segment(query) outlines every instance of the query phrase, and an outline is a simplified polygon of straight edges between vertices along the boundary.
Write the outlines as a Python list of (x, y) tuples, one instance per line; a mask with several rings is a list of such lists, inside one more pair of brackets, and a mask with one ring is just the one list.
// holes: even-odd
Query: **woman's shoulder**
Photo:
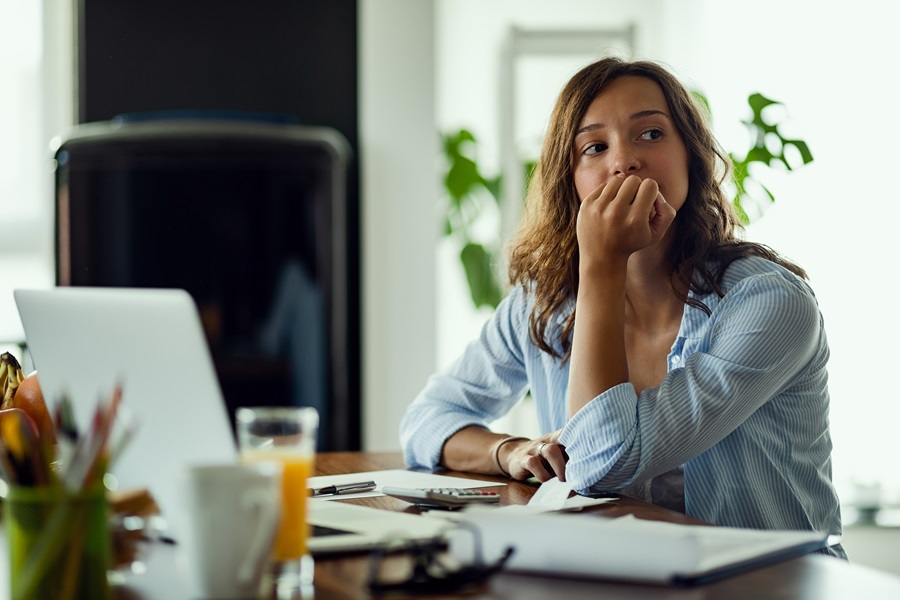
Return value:
[(530, 311), (534, 301), (534, 295), (532, 290), (528, 285), (516, 284), (510, 288), (495, 310), (492, 320), (496, 323), (506, 323), (518, 328), (527, 324), (527, 317)]
[[(534, 345), (535, 341), (531, 338), (532, 328), (531, 319), (535, 310), (538, 299), (536, 282), (516, 283), (500, 303), (491, 320), (493, 326), (505, 329), (510, 336), (517, 337), (522, 345)], [(561, 347), (560, 335), (568, 318), (574, 309), (575, 303), (574, 298), (567, 298), (558, 309), (553, 312), (546, 324), (546, 339), (553, 345), (560, 354), (565, 354), (565, 349)]]
[[(812, 287), (802, 278), (784, 266), (760, 256), (745, 256), (732, 261), (725, 268), (718, 281), (718, 292), (708, 289), (702, 292), (689, 291), (690, 296), (700, 305), (706, 306), (710, 311), (732, 299), (749, 294), (756, 296), (785, 293), (804, 297), (813, 303), (817, 303)], [(708, 315), (709, 311), (703, 311)], [(709, 270), (715, 271), (714, 267)]]
[(726, 295), (731, 291), (743, 288), (752, 287), (762, 290), (787, 289), (796, 290), (802, 294), (814, 297), (814, 293), (807, 281), (780, 264), (759, 256), (747, 256), (736, 260), (728, 265), (723, 275), (721, 286)]
[(722, 279), (722, 287), (725, 292), (741, 283), (747, 283), (751, 280), (767, 280), (776, 285), (785, 284), (796, 286), (812, 291), (804, 279), (777, 263), (760, 256), (747, 256), (736, 260), (726, 267)]

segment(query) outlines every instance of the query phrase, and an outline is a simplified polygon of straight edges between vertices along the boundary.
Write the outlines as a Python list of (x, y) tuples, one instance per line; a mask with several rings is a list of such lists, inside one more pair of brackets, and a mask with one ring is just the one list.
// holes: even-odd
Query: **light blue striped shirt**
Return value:
[[(569, 365), (541, 350), (530, 340), (528, 320), (534, 298), (519, 285), (506, 297), (479, 336), (450, 368), (429, 378), (426, 386), (408, 409), (401, 423), (401, 441), (408, 466), (437, 469), (444, 440), (468, 425), (484, 426), (509, 411), (528, 389), (534, 398), (540, 430), (548, 432), (563, 428), (560, 439), (569, 457), (565, 475), (579, 493), (620, 490), (683, 467), (685, 513), (718, 525), (765, 529), (815, 530), (841, 534), (840, 504), (831, 480), (831, 443), (828, 421), (829, 400), (826, 368), (829, 352), (822, 319), (813, 292), (804, 281), (769, 260), (752, 257), (733, 262), (722, 281), (723, 298), (713, 294), (693, 296), (711, 308), (711, 315), (686, 304), (677, 338), (668, 356), (668, 372), (660, 385), (637, 394), (630, 383), (621, 384), (597, 396), (568, 421), (565, 415)], [(575, 302), (550, 321), (554, 340)], [(830, 553), (845, 556), (839, 545)]]

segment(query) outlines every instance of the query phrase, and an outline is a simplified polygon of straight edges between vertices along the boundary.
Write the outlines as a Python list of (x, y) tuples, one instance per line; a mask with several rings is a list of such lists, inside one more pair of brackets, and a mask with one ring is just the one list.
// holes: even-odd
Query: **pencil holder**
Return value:
[(111, 589), (107, 577), (110, 555), (110, 542), (108, 528), (108, 505), (104, 488), (100, 487), (72, 495), (57, 487), (30, 487), (10, 486), (5, 505), (5, 523), (10, 561), (11, 600), (59, 599), (64, 600), (88, 598), (103, 600), (111, 598)]

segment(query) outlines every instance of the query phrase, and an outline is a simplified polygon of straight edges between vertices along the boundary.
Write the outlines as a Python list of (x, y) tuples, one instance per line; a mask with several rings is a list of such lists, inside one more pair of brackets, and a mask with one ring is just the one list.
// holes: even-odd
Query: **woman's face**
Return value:
[(580, 200), (614, 177), (626, 178), (631, 175), (655, 180), (664, 199), (677, 210), (681, 208), (687, 196), (689, 184), (688, 167), (689, 161), (687, 148), (671, 117), (670, 109), (660, 86), (649, 78), (628, 75), (619, 77), (608, 84), (589, 106), (580, 124), (574, 140), (574, 182)]

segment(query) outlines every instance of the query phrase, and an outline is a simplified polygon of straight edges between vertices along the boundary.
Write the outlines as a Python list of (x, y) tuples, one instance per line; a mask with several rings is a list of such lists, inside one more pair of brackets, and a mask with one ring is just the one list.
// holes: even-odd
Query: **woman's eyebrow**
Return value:
[[(660, 115), (668, 119), (670, 119), (669, 115), (663, 111), (654, 109), (650, 109), (637, 112), (630, 115), (629, 120), (634, 121), (651, 116)], [(580, 128), (576, 133), (576, 137), (581, 134), (603, 129), (607, 126), (603, 123), (593, 123)]]

